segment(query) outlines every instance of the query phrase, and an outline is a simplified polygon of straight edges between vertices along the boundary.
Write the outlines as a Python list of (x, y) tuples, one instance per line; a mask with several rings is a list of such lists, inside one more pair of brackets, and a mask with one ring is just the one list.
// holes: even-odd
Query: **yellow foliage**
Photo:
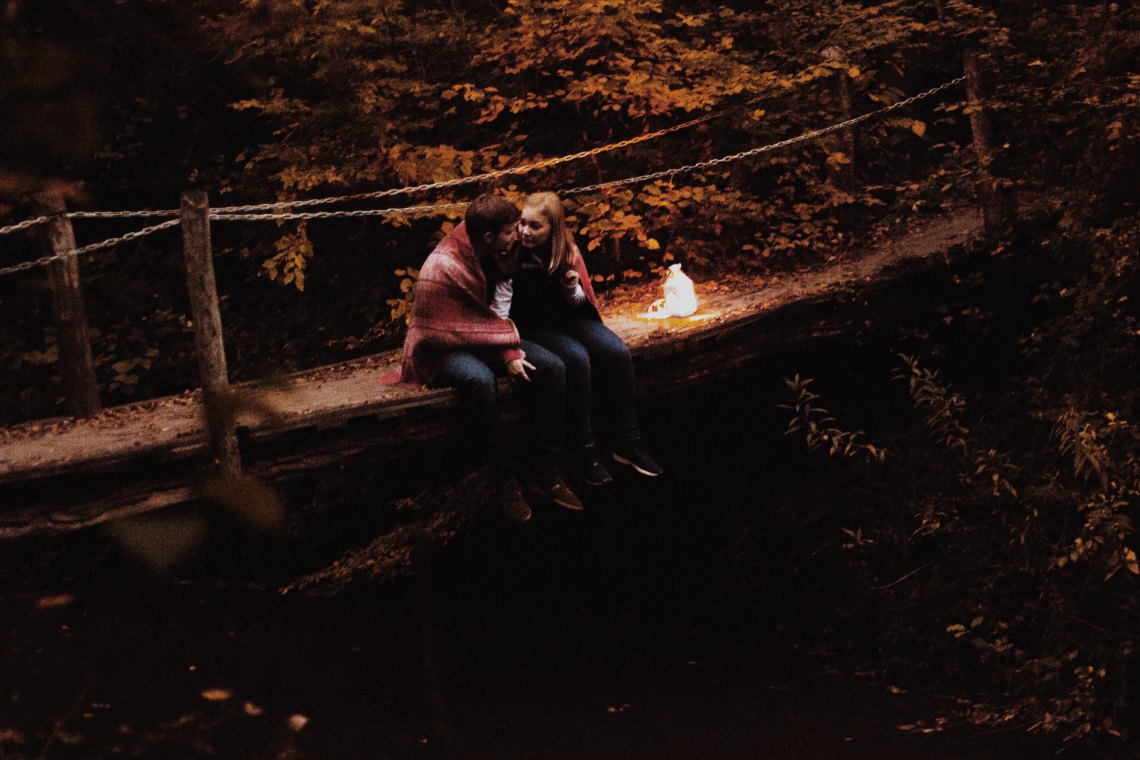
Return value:
[(313, 254), (312, 244), (307, 234), (307, 223), (300, 222), (295, 231), (283, 234), (275, 242), (275, 254), (262, 263), (263, 270), (272, 281), (286, 285), (293, 284), (298, 291), (303, 291), (305, 283), (305, 266), (307, 261)]

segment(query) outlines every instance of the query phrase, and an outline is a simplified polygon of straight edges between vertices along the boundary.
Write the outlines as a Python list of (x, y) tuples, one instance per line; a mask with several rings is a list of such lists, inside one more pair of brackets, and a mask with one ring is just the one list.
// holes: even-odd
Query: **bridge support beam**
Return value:
[(183, 193), (181, 200), (181, 223), (188, 288), (201, 383), (205, 396), (205, 407), (214, 461), (223, 474), (237, 475), (241, 468), (240, 451), (234, 425), (234, 407), (229, 383), (216, 281), (213, 267), (208, 198), (205, 191), (190, 191)]
[[(60, 359), (60, 364), (66, 396), (72, 413), (78, 417), (89, 417), (101, 412), (101, 407), (90, 343), (89, 329), (81, 284), (77, 257), (73, 255), (47, 264)], [(71, 222), (64, 216), (66, 206), (62, 198), (53, 195), (37, 197), (37, 204), (43, 213), (55, 215), (46, 225), (41, 237), (41, 245), (46, 255), (56, 255), (75, 250), (76, 244)]]

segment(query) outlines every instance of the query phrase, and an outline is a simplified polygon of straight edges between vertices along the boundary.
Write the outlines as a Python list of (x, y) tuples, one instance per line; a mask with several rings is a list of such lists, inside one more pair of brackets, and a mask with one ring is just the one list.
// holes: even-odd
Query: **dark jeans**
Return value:
[(591, 419), (592, 407), (592, 391), (596, 390), (604, 410), (613, 424), (616, 437), (622, 443), (641, 439), (636, 413), (636, 390), (633, 364), (629, 350), (621, 338), (596, 319), (585, 317), (570, 320), (559, 329), (543, 328), (522, 330), (526, 337), (550, 350), (564, 362), (566, 370), (567, 436), (571, 447), (582, 448), (595, 444)]
[[(514, 467), (500, 410), (496, 398), (496, 376), (504, 374), (505, 369), (501, 362), (490, 364), (472, 353), (454, 352), (447, 356), (431, 387), (453, 387), (458, 393), (461, 411), (471, 442), (482, 450), (493, 476), (500, 479), (513, 473)], [(527, 371), (531, 382), (519, 381), (514, 384), (514, 392), (519, 397), (530, 437), (531, 464), (539, 474), (553, 470), (564, 446), (566, 375), (565, 366), (559, 357), (536, 343), (524, 339), (520, 342), (527, 360), (537, 368)]]

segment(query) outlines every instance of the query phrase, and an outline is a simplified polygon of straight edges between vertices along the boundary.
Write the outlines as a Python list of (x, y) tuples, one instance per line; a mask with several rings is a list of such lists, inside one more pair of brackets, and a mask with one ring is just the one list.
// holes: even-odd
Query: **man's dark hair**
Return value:
[(485, 193), (474, 199), (468, 207), (465, 214), (465, 222), (468, 235), (474, 247), (482, 244), (484, 234), (490, 232), (496, 235), (506, 224), (512, 224), (518, 220), (521, 214), (520, 209), (516, 205), (500, 195), (493, 193)]

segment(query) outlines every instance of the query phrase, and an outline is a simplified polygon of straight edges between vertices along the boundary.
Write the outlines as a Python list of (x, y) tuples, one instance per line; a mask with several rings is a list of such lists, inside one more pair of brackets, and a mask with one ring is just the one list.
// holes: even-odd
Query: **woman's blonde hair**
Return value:
[(573, 238), (566, 225), (563, 207), (560, 198), (554, 192), (538, 192), (527, 196), (523, 206), (539, 209), (551, 227), (550, 239), (551, 251), (548, 273), (554, 274), (564, 267), (574, 266), (576, 248)]

